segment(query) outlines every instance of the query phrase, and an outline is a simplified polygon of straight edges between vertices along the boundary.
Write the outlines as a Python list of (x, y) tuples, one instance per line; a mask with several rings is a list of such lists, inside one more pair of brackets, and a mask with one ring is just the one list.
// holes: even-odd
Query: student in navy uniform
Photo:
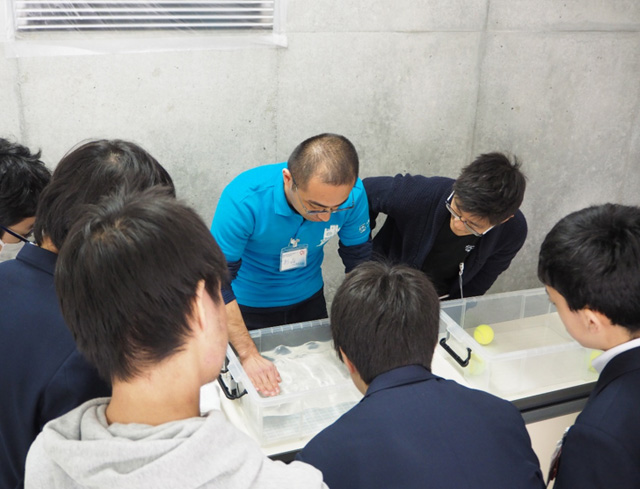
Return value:
[(336, 349), (350, 372), (354, 383), (365, 396), (359, 403), (311, 440), (296, 458), (321, 469), (325, 482), (333, 489), (359, 489), (470, 487), (477, 489), (540, 489), (544, 487), (540, 469), (521, 415), (511, 403), (484, 392), (467, 388), (434, 375), (430, 369), (439, 329), (439, 300), (431, 283), (422, 272), (402, 265), (369, 262), (359, 266), (348, 275), (336, 294), (331, 307), (331, 329)]
[(41, 192), (49, 182), (51, 175), (50, 171), (40, 159), (40, 151), (34, 154), (25, 146), (0, 138), (0, 262), (15, 258), (17, 254), (31, 235), (34, 225), (37, 202)]
[(515, 157), (513, 163), (502, 153), (482, 154), (462, 171), (457, 179), (398, 174), (394, 177), (387, 176), (366, 178), (363, 182), (367, 193), (371, 217), (371, 229), (375, 228), (376, 219), (380, 213), (387, 214), (387, 219), (373, 241), (374, 258), (381, 258), (396, 263), (403, 263), (425, 272), (433, 282), (439, 296), (450, 299), (484, 294), (511, 262), (523, 245), (527, 235), (527, 225), (524, 215), (518, 210), (524, 198), (526, 182)]
[(577, 211), (560, 220), (547, 235), (540, 249), (538, 273), (569, 334), (585, 347), (605, 351), (591, 362), (600, 375), (586, 405), (564, 438), (557, 466), (555, 489), (594, 489), (598, 488), (637, 489), (640, 485), (640, 326), (640, 208), (608, 204)]
[(247, 330), (325, 318), (327, 313), (323, 289), (322, 264), (325, 244), (336, 235), (339, 239), (339, 252), (347, 272), (358, 264), (370, 258), (371, 250), (368, 207), (363, 185), (359, 177), (359, 160), (355, 147), (346, 137), (333, 134), (320, 134), (304, 141), (295, 148), (287, 162), (257, 167), (240, 174), (223, 191), (214, 216), (211, 231), (228, 261), (232, 283), (222, 291), (229, 317), (230, 341), (238, 353), (244, 368), (257, 390), (266, 395), (276, 395), (279, 391), (279, 376), (274, 365), (260, 356)]
[(101, 140), (86, 143), (66, 155), (56, 167), (50, 184), (42, 193), (37, 209), (34, 233), (38, 246), (28, 242), (20, 251), (15, 259), (0, 264), (0, 357), (0, 391), (3, 397), (0, 413), (0, 488), (19, 488), (23, 486), (25, 459), (30, 445), (47, 422), (69, 411), (88, 399), (109, 395), (112, 390), (80, 354), (61, 314), (54, 286), (54, 274), (59, 250), (63, 248), (70, 227), (87, 204), (97, 203), (100, 198), (117, 190), (136, 190), (158, 185), (168, 186), (174, 192), (171, 178), (162, 166), (143, 149), (130, 142)]

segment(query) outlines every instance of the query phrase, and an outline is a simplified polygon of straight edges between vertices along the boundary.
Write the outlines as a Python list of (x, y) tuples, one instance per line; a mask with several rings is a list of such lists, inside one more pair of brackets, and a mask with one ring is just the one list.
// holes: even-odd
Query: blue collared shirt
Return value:
[[(275, 307), (295, 304), (308, 298), (321, 289), (323, 285), (321, 267), (324, 255), (323, 246), (336, 234), (344, 247), (356, 246), (367, 242), (370, 234), (368, 204), (362, 181), (358, 178), (345, 205), (353, 201), (354, 207), (346, 211), (332, 214), (328, 222), (314, 222), (305, 219), (290, 206), (285, 196), (282, 172), (287, 162), (257, 167), (240, 174), (223, 190), (211, 227), (211, 231), (229, 263), (243, 260), (232, 287), (239, 304), (252, 307)], [(280, 272), (280, 260), (282, 249), (291, 245), (292, 240), (297, 240), (297, 246), (307, 246), (307, 266)]]

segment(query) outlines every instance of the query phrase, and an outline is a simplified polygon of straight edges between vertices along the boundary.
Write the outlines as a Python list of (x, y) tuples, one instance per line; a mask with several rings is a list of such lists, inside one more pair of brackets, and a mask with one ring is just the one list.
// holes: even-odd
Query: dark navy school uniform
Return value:
[(611, 359), (603, 369), (586, 405), (574, 424), (569, 430), (563, 444), (554, 489), (594, 489), (599, 488), (636, 489), (640, 488), (640, 346), (620, 353)]
[(31, 244), (26, 244), (15, 259), (0, 263), (0, 488), (23, 488), (25, 460), (29, 447), (46, 422), (67, 412), (89, 399), (110, 395), (110, 387), (98, 377), (96, 370), (88, 364), (76, 349), (74, 340), (62, 317), (54, 287), (54, 272), (57, 255)]
[(436, 376), (422, 366), (411, 365), (389, 371), (375, 378), (361, 402), (311, 440), (297, 457), (322, 471), (325, 483), (332, 489), (410, 489), (443, 488), (448, 487), (482, 489), (542, 489), (544, 485), (537, 458), (532, 449), (530, 439), (519, 411), (510, 403), (484, 392), (470, 389)]

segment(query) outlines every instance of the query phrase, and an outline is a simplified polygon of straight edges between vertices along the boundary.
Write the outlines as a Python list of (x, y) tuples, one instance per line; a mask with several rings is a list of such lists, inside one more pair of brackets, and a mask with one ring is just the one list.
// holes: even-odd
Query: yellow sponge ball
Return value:
[(476, 341), (482, 345), (488, 345), (493, 341), (494, 337), (494, 331), (490, 326), (485, 324), (481, 324), (475, 328), (473, 336)]
[(593, 350), (590, 352), (589, 361), (589, 371), (594, 372), (596, 372), (595, 368), (592, 365), (592, 361), (596, 358), (600, 356), (603, 352), (598, 350)]

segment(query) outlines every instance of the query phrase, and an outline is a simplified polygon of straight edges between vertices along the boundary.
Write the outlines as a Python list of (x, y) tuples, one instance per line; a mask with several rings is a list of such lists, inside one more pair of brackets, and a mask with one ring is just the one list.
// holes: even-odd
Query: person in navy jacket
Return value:
[(86, 143), (69, 153), (58, 163), (50, 183), (41, 194), (36, 213), (34, 235), (38, 245), (26, 243), (15, 259), (0, 264), (0, 388), (2, 395), (0, 413), (0, 488), (23, 488), (25, 461), (29, 447), (45, 424), (90, 399), (110, 395), (111, 387), (77, 350), (75, 342), (62, 316), (54, 286), (54, 272), (59, 251), (63, 246), (70, 227), (88, 204), (94, 204), (111, 192), (142, 189), (157, 185), (167, 185), (175, 196), (172, 180), (164, 168), (147, 152), (133, 143), (118, 140), (108, 141), (103, 140)]
[(296, 457), (320, 469), (327, 485), (333, 489), (361, 489), (469, 487), (476, 489), (539, 489), (544, 487), (542, 475), (521, 415), (511, 403), (484, 392), (470, 389), (434, 375), (430, 369), (439, 329), (439, 300), (432, 284), (422, 272), (405, 266), (372, 261), (360, 265), (348, 275), (338, 290), (331, 307), (331, 329), (335, 347), (364, 398), (353, 408), (311, 440)]
[(527, 225), (524, 215), (519, 209), (524, 197), (526, 181), (515, 156), (513, 163), (502, 153), (482, 154), (473, 162), (462, 170), (457, 180), (436, 176), (404, 175), (372, 177), (363, 180), (368, 199), (372, 231), (381, 212), (387, 215), (386, 221), (373, 240), (373, 257), (406, 264), (425, 272), (433, 282), (440, 297), (448, 299), (482, 295), (488, 290), (502, 272), (506, 270), (524, 243), (527, 235)]
[(552, 462), (550, 478), (556, 475), (555, 489), (594, 489), (598, 488), (637, 489), (640, 485), (640, 358), (640, 208), (611, 204), (587, 208), (570, 214), (558, 222), (545, 238), (540, 251), (538, 273), (569, 334), (585, 347), (605, 351), (591, 363), (601, 375), (584, 408), (564, 437), (559, 455)]

